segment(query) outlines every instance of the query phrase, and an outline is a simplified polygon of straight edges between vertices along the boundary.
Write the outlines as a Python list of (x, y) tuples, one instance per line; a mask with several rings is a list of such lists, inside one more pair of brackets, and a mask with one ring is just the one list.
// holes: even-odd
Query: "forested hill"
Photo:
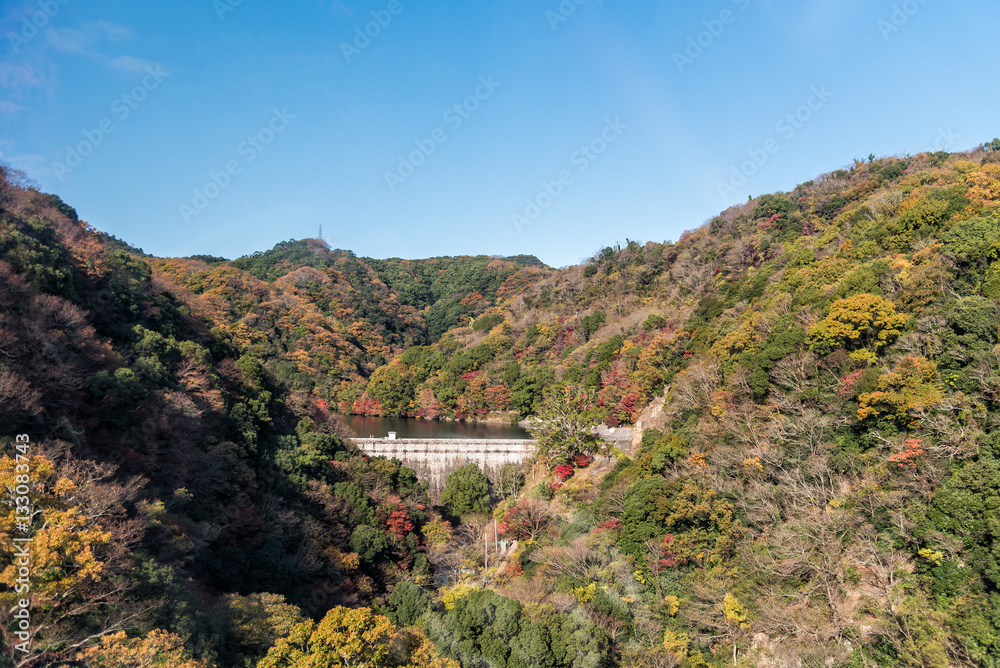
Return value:
[[(0, 172), (0, 415), (5, 449), (0, 475), (11, 490), (20, 484), (15, 434), (31, 435), (34, 656), (19, 656), (12, 624), (19, 598), (12, 542), (25, 508), (11, 494), (0, 505), (0, 640), (8, 665), (313, 666), (322, 657), (361, 655), (377, 666), (785, 666), (994, 666), (1000, 664), (1000, 533), (992, 519), (1000, 499), (1000, 140), (971, 152), (870, 159), (724, 212), (674, 243), (627, 243), (603, 249), (582, 266), (551, 270), (528, 256), (370, 260), (313, 240), (283, 242), (268, 252), (240, 259), (150, 257), (92, 229), (56, 196), (39, 193), (7, 167)], [(333, 408), (362, 414), (535, 420), (539, 460), (488, 482), (474, 466), (453, 475), (442, 498), (434, 500), (399, 461), (366, 460), (344, 438)], [(644, 430), (635, 452), (617, 451), (591, 436), (592, 424), (632, 424), (641, 416)], [(517, 549), (482, 569), (483, 534), (493, 522)]]
[(378, 366), (411, 347), (436, 342), (445, 331), (465, 323), (497, 303), (519, 285), (551, 271), (531, 255), (501, 258), (482, 256), (445, 257), (420, 260), (358, 258), (350, 251), (330, 250), (323, 241), (312, 239), (282, 242), (270, 250), (230, 261), (220, 258), (148, 259), (152, 268), (196, 296), (202, 311), (221, 335), (236, 341), (262, 361), (282, 386), (297, 388), (330, 402), (361, 397), (366, 377)]

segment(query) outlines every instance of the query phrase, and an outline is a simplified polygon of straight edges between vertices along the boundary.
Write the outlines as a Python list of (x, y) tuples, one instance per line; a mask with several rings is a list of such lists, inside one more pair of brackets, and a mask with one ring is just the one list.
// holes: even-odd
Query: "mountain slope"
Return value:
[[(445, 656), (467, 665), (518, 666), (530, 655), (558, 665), (684, 665), (989, 666), (1000, 661), (1000, 536), (991, 518), (1000, 498), (1000, 153), (986, 149), (871, 160), (729, 210), (673, 243), (629, 243), (600, 251), (584, 266), (552, 270), (526, 257), (367, 260), (307, 239), (242, 259), (153, 259), (89, 228), (57, 197), (36, 192), (5, 167), (0, 190), (0, 390), (7, 457), (0, 462), (0, 477), (16, 488), (15, 434), (30, 434), (35, 445), (33, 493), (45, 516), (30, 528), (53, 548), (37, 555), (52, 578), (35, 581), (36, 666), (76, 658), (78, 651), (127, 651), (131, 636), (176, 635), (176, 654), (220, 665), (253, 665), (305, 615), (319, 619), (336, 604), (375, 605), (399, 626), (417, 625)], [(538, 462), (491, 483), (493, 518), (437, 505), (399, 462), (364, 459), (344, 440), (330, 406), (371, 414), (508, 419), (559, 414), (629, 425), (650, 402), (663, 403), (634, 453), (598, 448), (586, 435), (546, 436)], [(483, 534), (493, 526), (517, 545), (495, 569), (482, 571)], [(5, 625), (14, 609), (13, 551), (4, 547)], [(7, 499), (0, 531), (15, 536), (17, 503)], [(4, 656), (15, 657), (14, 636), (4, 632)], [(420, 647), (420, 637), (402, 634), (397, 646)]]

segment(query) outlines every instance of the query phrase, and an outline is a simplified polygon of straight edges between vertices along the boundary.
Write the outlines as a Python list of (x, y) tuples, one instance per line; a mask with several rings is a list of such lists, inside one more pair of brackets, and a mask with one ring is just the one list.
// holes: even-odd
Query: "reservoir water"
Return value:
[(531, 434), (516, 424), (426, 420), (402, 418), (388, 418), (341, 415), (345, 424), (361, 438), (372, 436), (382, 438), (395, 431), (397, 438), (413, 438), (436, 439), (445, 438), (468, 439), (531, 439)]

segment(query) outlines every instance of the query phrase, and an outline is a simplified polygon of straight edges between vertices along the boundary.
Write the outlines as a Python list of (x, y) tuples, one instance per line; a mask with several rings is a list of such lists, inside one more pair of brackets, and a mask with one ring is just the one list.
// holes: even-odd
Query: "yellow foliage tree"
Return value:
[(943, 391), (936, 363), (921, 357), (908, 356), (901, 359), (894, 371), (880, 377), (878, 381), (878, 390), (859, 395), (858, 419), (863, 420), (867, 418), (887, 414), (903, 420), (909, 417), (918, 417), (927, 410), (939, 404), (943, 399)]
[[(0, 456), (0, 489), (6, 492), (0, 499), (0, 585), (0, 630), (8, 654), (17, 642), (12, 631), (11, 617), (22, 599), (29, 600), (32, 612), (32, 645), (36, 653), (42, 654), (67, 645), (85, 641), (89, 632), (76, 628), (74, 621), (88, 615), (112, 625), (119, 623), (101, 618), (99, 614), (108, 606), (121, 604), (122, 583), (109, 580), (109, 553), (116, 545), (111, 533), (77, 506), (77, 499), (83, 491), (70, 478), (57, 476), (53, 463), (44, 456), (34, 455)], [(14, 538), (30, 538), (31, 542), (14, 543)], [(17, 492), (26, 485), (30, 491), (27, 496)]]
[(229, 629), (240, 645), (240, 650), (245, 654), (262, 655), (280, 638), (288, 635), (294, 626), (303, 622), (304, 618), (299, 608), (286, 602), (284, 597), (278, 594), (266, 593), (257, 593), (247, 596), (236, 594), (228, 594), (223, 597), (222, 603)]
[(93, 668), (210, 668), (210, 664), (202, 660), (194, 659), (184, 648), (182, 639), (175, 634), (155, 628), (144, 637), (128, 639), (123, 631), (102, 638), (101, 643), (82, 652), (79, 658), (84, 664)]
[(668, 629), (665, 632), (663, 645), (665, 650), (678, 662), (682, 662), (687, 656), (690, 643), (689, 637), (685, 633)]
[(399, 632), (388, 618), (374, 613), (368, 608), (353, 609), (337, 607), (329, 611), (319, 624), (309, 620), (293, 627), (289, 635), (279, 640), (259, 664), (257, 668), (323, 668), (346, 667), (369, 668), (458, 668), (458, 664), (441, 657), (427, 639), (412, 631)]
[(813, 351), (822, 354), (829, 353), (834, 347), (841, 346), (856, 350), (860, 348), (879, 350), (895, 340), (901, 333), (909, 319), (907, 315), (897, 313), (893, 303), (879, 296), (871, 294), (857, 294), (834, 302), (827, 317), (809, 331), (808, 342)]
[(970, 187), (969, 193), (972, 197), (980, 199), (987, 205), (993, 205), (1000, 202), (1000, 164), (994, 163), (988, 163), (980, 170), (967, 174), (967, 183)]

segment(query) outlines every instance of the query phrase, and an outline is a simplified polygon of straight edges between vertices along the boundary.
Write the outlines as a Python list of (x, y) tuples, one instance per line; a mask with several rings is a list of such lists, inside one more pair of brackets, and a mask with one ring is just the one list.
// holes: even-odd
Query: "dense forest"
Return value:
[[(57, 196), (39, 192), (15, 170), (0, 166), (0, 475), (7, 491), (0, 507), (0, 664), (14, 666), (316, 667), (335, 666), (529, 667), (888, 666), (1000, 666), (1000, 248), (1000, 139), (970, 151), (869, 159), (730, 209), (674, 242), (615, 244), (579, 266), (553, 270), (531, 256), (374, 260), (331, 248), (319, 240), (293, 240), (244, 258), (155, 258), (91, 227)], [(337, 413), (531, 422), (539, 446), (536, 460), (489, 478), (474, 465), (453, 472), (439, 499), (397, 460), (364, 457), (351, 443)], [(602, 442), (590, 429), (599, 424), (638, 426), (634, 448)], [(511, 545), (484, 568), (483, 532)], [(20, 631), (30, 612), (30, 653)], [(14, 539), (31, 536), (30, 559)]]

